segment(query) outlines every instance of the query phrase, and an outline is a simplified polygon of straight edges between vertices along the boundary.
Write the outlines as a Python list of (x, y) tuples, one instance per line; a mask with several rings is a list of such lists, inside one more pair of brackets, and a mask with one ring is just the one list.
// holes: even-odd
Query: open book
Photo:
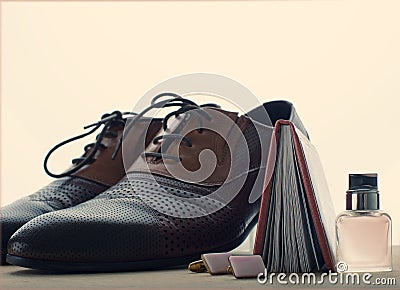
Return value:
[(274, 140), (268, 161), (266, 185), (262, 198), (255, 243), (253, 253), (262, 256), (266, 267), (269, 272), (321, 272), (329, 269), (334, 270), (334, 257), (333, 252), (335, 215), (327, 184), (319, 157), (315, 148), (310, 142), (308, 138), (289, 121), (285, 120), (277, 120), (274, 130)]

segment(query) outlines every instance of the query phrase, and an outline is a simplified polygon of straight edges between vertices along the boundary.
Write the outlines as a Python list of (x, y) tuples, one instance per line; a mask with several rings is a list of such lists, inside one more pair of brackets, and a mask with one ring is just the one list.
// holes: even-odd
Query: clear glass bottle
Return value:
[(379, 209), (379, 193), (377, 183), (377, 174), (349, 174), (349, 189), (346, 193), (346, 211), (339, 214), (336, 220), (336, 254), (337, 262), (342, 263), (340, 271), (355, 272), (367, 272), (392, 271), (392, 238), (391, 219), (389, 215)]

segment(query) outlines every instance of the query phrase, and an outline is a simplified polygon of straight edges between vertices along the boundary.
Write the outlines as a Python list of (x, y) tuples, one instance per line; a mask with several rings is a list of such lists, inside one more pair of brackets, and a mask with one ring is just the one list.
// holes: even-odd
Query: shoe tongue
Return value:
[[(116, 123), (111, 126), (108, 131), (113, 132), (115, 136), (106, 136), (101, 140), (101, 144), (105, 145), (105, 148), (98, 150), (95, 156), (95, 162), (89, 164), (83, 167), (72, 175), (93, 181), (109, 186), (111, 186), (115, 184), (125, 176), (125, 168), (129, 167), (140, 155), (143, 151), (143, 148), (151, 142), (161, 127), (161, 119), (144, 118), (144, 117), (136, 122), (135, 125), (125, 136), (125, 144), (128, 145), (120, 149), (114, 160), (112, 159), (112, 155), (120, 138), (124, 135), (124, 127), (122, 123)], [(90, 150), (83, 155), (86, 156), (90, 153)]]
[[(239, 113), (226, 111), (218, 108), (210, 107), (206, 107), (189, 111), (184, 114), (177, 116), (168, 126), (167, 130), (162, 133), (164, 135), (175, 134), (184, 136), (190, 139), (189, 134), (192, 135), (199, 131), (206, 132), (213, 131), (218, 133), (223, 136), (227, 136), (228, 133), (231, 127), (235, 124)], [(164, 154), (170, 152), (169, 148), (174, 142), (176, 147), (179, 141), (182, 137), (175, 139), (166, 139), (162, 141), (163, 145), (158, 145), (153, 148), (148, 148), (150, 152), (160, 152), (162, 146), (163, 146)], [(210, 142), (211, 140), (207, 139), (208, 133), (205, 137), (201, 136), (202, 142)]]
[(186, 114), (180, 115), (175, 118), (171, 121), (169, 123), (166, 131), (165, 131), (161, 134), (180, 134), (181, 132), (185, 127), (186, 126), (188, 126), (192, 117), (193, 112), (187, 112)]
[[(131, 166), (128, 172), (148, 172), (176, 178), (189, 182), (195, 182), (189, 177), (192, 173), (202, 177), (201, 170), (206, 171), (203, 166), (207, 167), (209, 162), (215, 180), (218, 179), (218, 183), (223, 182), (229, 171), (229, 166), (220, 166), (223, 161), (226, 148), (226, 140), (231, 139), (235, 139), (241, 129), (237, 127), (238, 113), (226, 111), (218, 108), (206, 107), (196, 110), (192, 110), (182, 114), (170, 122), (166, 131), (161, 132), (161, 135), (168, 136), (156, 144), (151, 144), (146, 148), (146, 152), (154, 152), (159, 153), (161, 158), (155, 157), (147, 157), (147, 160), (140, 158)], [(185, 136), (193, 146), (190, 146), (182, 140), (182, 136)], [(176, 158), (181, 158), (181, 162), (177, 161)], [(175, 160), (167, 157), (174, 156)], [(204, 162), (200, 164), (202, 157)], [(218, 166), (215, 166), (215, 162), (218, 162)], [(201, 133), (197, 129), (202, 129)], [(231, 129), (235, 126), (235, 130)]]

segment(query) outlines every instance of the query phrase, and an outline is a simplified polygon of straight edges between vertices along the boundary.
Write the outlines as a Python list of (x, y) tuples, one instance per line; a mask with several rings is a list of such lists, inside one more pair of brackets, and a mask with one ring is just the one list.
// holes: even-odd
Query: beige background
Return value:
[[(399, 182), (400, 164), (399, 150), (400, 44), (400, 1), (365, 1), (310, 1), (200, 2), (47, 3), (2, 3), (2, 27), (1, 172), (1, 192), (2, 204), (7, 204), (32, 192), (51, 181), (42, 170), (43, 157), (52, 146), (68, 137), (81, 132), (82, 126), (98, 119), (102, 113), (116, 109), (130, 110), (145, 91), (161, 81), (179, 74), (194, 72), (213, 72), (233, 78), (248, 87), (263, 101), (282, 98), (294, 103), (320, 153), (337, 213), (344, 209), (344, 195), (347, 188), (347, 174), (351, 172), (379, 172), (382, 206), (393, 218), (394, 244), (400, 244)], [(81, 154), (83, 143), (77, 143), (54, 157), (58, 160), (50, 164), (56, 169), (61, 169), (70, 164), (70, 159)]]

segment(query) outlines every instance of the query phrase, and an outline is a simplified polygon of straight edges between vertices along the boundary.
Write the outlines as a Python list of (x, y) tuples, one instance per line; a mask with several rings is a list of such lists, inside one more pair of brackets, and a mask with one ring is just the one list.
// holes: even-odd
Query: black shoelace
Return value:
[[(164, 131), (167, 131), (168, 127), (168, 120), (174, 116), (175, 118), (190, 111), (195, 112), (198, 119), (199, 124), (197, 129), (199, 133), (202, 133), (202, 118), (211, 119), (211, 115), (202, 108), (209, 107), (219, 108), (219, 106), (211, 103), (199, 105), (192, 101), (176, 94), (167, 92), (168, 93), (162, 93), (154, 97), (151, 102), (151, 105), (138, 114), (126, 125), (124, 134), (120, 139), (113, 155), (114, 159), (121, 147), (124, 137), (139, 119), (145, 114), (151, 110), (157, 108), (176, 107), (180, 107), (180, 108), (168, 114), (163, 118), (162, 125)], [(153, 144), (156, 144), (162, 140), (172, 140), (181, 139), (187, 146), (192, 147), (192, 142), (186, 136), (179, 134), (164, 134), (158, 136), (153, 139)], [(143, 152), (141, 157), (153, 157), (157, 159), (171, 159), (176, 161), (180, 161), (180, 157), (160, 152)], [(158, 100), (164, 97), (172, 97), (167, 99), (159, 101)], [(164, 151), (169, 145), (164, 145)]]
[[(44, 169), (47, 174), (52, 177), (57, 178), (68, 176), (76, 172), (84, 166), (93, 163), (97, 159), (93, 158), (99, 149), (105, 149), (108, 147), (102, 143), (101, 143), (104, 137), (110, 138), (114, 138), (118, 137), (118, 134), (110, 129), (114, 127), (125, 126), (126, 120), (123, 116), (132, 115), (137, 115), (130, 112), (126, 112), (122, 113), (119, 111), (115, 111), (111, 113), (104, 114), (99, 121), (84, 127), (86, 129), (93, 127), (90, 131), (76, 136), (59, 143), (49, 150), (44, 160)], [(61, 147), (66, 144), (85, 137), (93, 133), (99, 129), (103, 124), (104, 126), (100, 133), (96, 137), (96, 142), (88, 144), (84, 147), (85, 154), (90, 150), (91, 150), (89, 154), (85, 157), (74, 158), (72, 161), (73, 167), (65, 172), (58, 174), (51, 172), (48, 168), (47, 164), (50, 157), (52, 153)]]

